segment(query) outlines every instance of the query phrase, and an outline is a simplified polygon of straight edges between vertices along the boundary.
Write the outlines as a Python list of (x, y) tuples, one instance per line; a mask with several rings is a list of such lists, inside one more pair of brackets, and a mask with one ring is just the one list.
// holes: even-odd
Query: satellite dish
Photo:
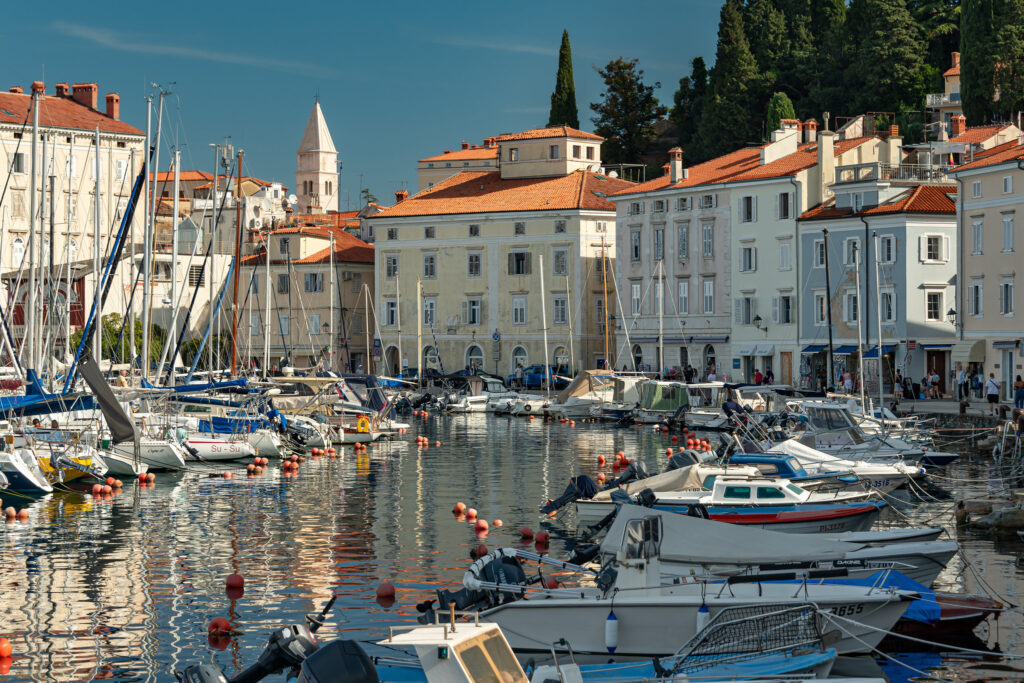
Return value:
[(613, 178), (618, 178), (619, 176), (618, 172), (613, 170), (609, 174), (608, 172), (608, 177)]
[(298, 199), (296, 195), (292, 194), (288, 196), (288, 203), (293, 206), (297, 204)]
[(262, 210), (266, 212), (271, 211), (273, 207), (270, 198), (264, 198), (261, 203)]

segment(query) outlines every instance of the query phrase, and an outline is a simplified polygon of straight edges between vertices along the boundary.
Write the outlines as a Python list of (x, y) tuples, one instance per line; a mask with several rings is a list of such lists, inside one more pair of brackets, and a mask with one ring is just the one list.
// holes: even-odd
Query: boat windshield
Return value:
[(816, 407), (807, 407), (805, 412), (812, 427), (817, 431), (836, 431), (845, 430), (854, 426), (845, 411), (837, 409)]
[(798, 495), (803, 495), (805, 492), (805, 490), (798, 486), (792, 483), (785, 485), (789, 490)]
[(463, 643), (456, 648), (456, 653), (463, 665), (472, 683), (527, 683), (526, 677), (507, 643), (498, 631), (493, 631)]

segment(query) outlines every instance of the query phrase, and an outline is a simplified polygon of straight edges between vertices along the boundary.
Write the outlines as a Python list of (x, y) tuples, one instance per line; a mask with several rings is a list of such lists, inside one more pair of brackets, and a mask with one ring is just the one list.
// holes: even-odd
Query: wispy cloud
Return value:
[(477, 49), (482, 49), (550, 56), (557, 54), (557, 50), (552, 48), (511, 42), (485, 41), (471, 40), (455, 37), (443, 37), (432, 41), (437, 44), (455, 47)]
[(52, 23), (54, 29), (66, 35), (77, 38), (114, 50), (142, 54), (158, 55), (274, 69), (288, 72), (327, 75), (333, 74), (331, 70), (302, 62), (228, 52), (223, 52), (184, 45), (173, 45), (142, 41), (138, 37), (117, 33), (109, 29), (59, 21)]

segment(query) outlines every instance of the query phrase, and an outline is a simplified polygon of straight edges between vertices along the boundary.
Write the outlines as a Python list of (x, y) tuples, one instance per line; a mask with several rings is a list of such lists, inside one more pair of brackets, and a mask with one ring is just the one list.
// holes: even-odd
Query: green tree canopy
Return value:
[(920, 110), (924, 104), (925, 66), (923, 58), (924, 44), (921, 30), (908, 9), (906, 0), (852, 0), (847, 22), (858, 50), (847, 71), (846, 88), (852, 96), (853, 110), (859, 113), (871, 111), (899, 112), (910, 109)]
[(563, 30), (557, 69), (555, 89), (551, 96), (551, 102), (548, 126), (567, 125), (574, 128), (579, 128), (579, 120), (575, 92), (571, 49), (567, 30)]
[(769, 101), (767, 112), (767, 131), (770, 132), (778, 129), (782, 119), (794, 119), (796, 116), (792, 101), (784, 92), (776, 92)]
[(602, 69), (596, 69), (604, 82), (605, 89), (600, 96), (600, 101), (590, 104), (590, 108), (596, 115), (591, 119), (595, 127), (595, 133), (605, 138), (602, 154), (603, 160), (609, 163), (636, 163), (648, 142), (655, 134), (653, 124), (668, 111), (654, 95), (654, 90), (660, 87), (660, 82), (648, 87), (643, 80), (643, 70), (638, 68), (636, 59), (628, 60), (620, 57), (611, 61)]
[(680, 78), (679, 87), (674, 95), (674, 103), (669, 112), (669, 118), (679, 127), (679, 144), (685, 150), (689, 150), (696, 137), (702, 109), (706, 95), (708, 74), (704, 59), (698, 55), (692, 62), (691, 76)]
[[(121, 316), (115, 312), (102, 316), (101, 323), (101, 351), (104, 359), (117, 363), (128, 363), (136, 360), (131, 356), (132, 340)], [(166, 331), (158, 325), (151, 325), (150, 358), (151, 363), (158, 363), (166, 338)], [(134, 327), (134, 347), (137, 356), (142, 353), (143, 328), (142, 321), (136, 317)], [(79, 330), (71, 334), (71, 345), (73, 349), (77, 347), (82, 338), (83, 330)], [(91, 344), (87, 344), (87, 348), (91, 351)]]

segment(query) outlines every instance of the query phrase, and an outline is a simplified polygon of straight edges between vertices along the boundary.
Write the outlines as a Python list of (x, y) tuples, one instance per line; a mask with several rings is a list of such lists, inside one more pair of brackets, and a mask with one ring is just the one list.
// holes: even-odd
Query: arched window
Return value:
[(25, 242), (20, 236), (13, 241), (12, 252), (12, 266), (16, 269), (20, 268), (25, 255)]
[(482, 371), (484, 367), (484, 353), (482, 349), (479, 345), (474, 344), (469, 346), (466, 353), (466, 367), (472, 372)]
[(565, 346), (559, 346), (554, 349), (553, 362), (557, 372), (569, 372), (569, 355)]
[(714, 370), (718, 370), (715, 368), (716, 364), (716, 356), (714, 347), (710, 343), (704, 347), (704, 368), (705, 374)]
[(423, 348), (423, 360), (424, 368), (431, 369), (439, 369), (439, 358), (437, 353), (433, 346), (428, 345)]
[(511, 369), (514, 371), (517, 366), (525, 368), (528, 364), (528, 354), (525, 348), (521, 346), (517, 346), (512, 350), (511, 365)]
[(642, 370), (643, 360), (642, 349), (640, 345), (634, 345), (632, 351), (635, 369), (635, 370)]

